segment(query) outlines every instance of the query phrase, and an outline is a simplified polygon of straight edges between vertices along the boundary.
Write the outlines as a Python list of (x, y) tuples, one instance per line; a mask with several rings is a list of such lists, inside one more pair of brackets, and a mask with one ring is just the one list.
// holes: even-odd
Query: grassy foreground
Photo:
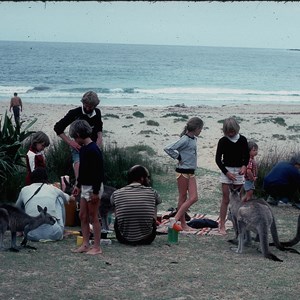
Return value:
[[(135, 247), (121, 245), (115, 241), (110, 245), (103, 245), (104, 256), (91, 257), (84, 254), (74, 254), (69, 251), (76, 245), (75, 236), (68, 236), (61, 242), (29, 243), (38, 247), (37, 251), (24, 249), (20, 253), (0, 252), (0, 299), (75, 299), (238, 299), (298, 299), (300, 290), (299, 282), (300, 274), (300, 255), (282, 252), (272, 247), (272, 252), (282, 259), (282, 263), (266, 260), (256, 251), (257, 243), (247, 249), (244, 254), (233, 253), (227, 240), (233, 236), (233, 232), (229, 230), (228, 237), (210, 236), (179, 235), (179, 245), (168, 245), (166, 235), (159, 235), (152, 245)], [(218, 214), (220, 194), (217, 174), (200, 169), (199, 180), (200, 198), (191, 211), (213, 214)], [(272, 210), (276, 216), (280, 240), (289, 240), (295, 233), (299, 210), (292, 207), (276, 207)], [(172, 174), (155, 179), (155, 187), (160, 193), (164, 202), (160, 208), (164, 210), (171, 206), (176, 206), (177, 190)], [(6, 244), (11, 240), (7, 231), (5, 240)], [(293, 248), (300, 250), (300, 243)]]

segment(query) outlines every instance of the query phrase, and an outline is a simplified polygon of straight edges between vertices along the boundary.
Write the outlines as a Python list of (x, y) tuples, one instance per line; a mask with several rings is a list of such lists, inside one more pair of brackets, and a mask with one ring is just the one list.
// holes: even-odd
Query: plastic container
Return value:
[(76, 241), (76, 243), (78, 247), (82, 245), (83, 241), (83, 237), (81, 236), (77, 236)]
[(168, 230), (168, 242), (171, 244), (177, 244), (178, 242), (178, 231), (175, 230), (169, 227)]
[(66, 216), (65, 226), (69, 226), (71, 227), (75, 226), (75, 219), (76, 207), (76, 203), (75, 201), (71, 201), (68, 203), (64, 204), (65, 208)]
[(170, 223), (169, 221), (168, 232), (168, 242), (171, 244), (177, 244), (178, 242), (178, 231), (174, 230), (173, 227), (173, 226), (176, 222), (175, 218), (171, 218), (169, 219)]

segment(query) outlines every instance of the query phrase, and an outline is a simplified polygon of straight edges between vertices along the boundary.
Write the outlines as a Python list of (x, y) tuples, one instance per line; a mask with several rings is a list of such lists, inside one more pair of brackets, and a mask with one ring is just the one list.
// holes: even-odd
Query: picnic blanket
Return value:
[[(207, 227), (203, 227), (203, 228), (193, 230), (193, 231), (189, 232), (185, 231), (181, 231), (180, 234), (192, 234), (201, 236), (206, 235), (221, 235), (218, 230), (218, 228)], [(162, 216), (162, 220), (160, 224), (157, 228), (157, 233), (160, 234), (167, 234), (168, 230), (169, 223), (169, 219), (164, 218), (164, 216), (170, 215), (170, 211), (166, 211), (168, 212), (159, 212)], [(219, 220), (219, 216), (206, 214), (196, 213), (194, 214), (189, 214), (191, 218), (191, 220), (189, 221), (204, 219), (212, 220), (218, 222)], [(230, 220), (226, 220), (226, 221), (225, 225), (227, 230), (229, 230), (233, 228), (232, 223)]]

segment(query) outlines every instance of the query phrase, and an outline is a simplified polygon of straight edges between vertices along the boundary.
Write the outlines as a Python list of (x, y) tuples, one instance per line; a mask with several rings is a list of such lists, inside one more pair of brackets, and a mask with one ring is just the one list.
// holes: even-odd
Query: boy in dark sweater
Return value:
[[(83, 244), (78, 248), (72, 251), (78, 253), (85, 253), (94, 255), (103, 253), (100, 247), (100, 235), (101, 229), (98, 215), (101, 196), (103, 192), (103, 180), (104, 176), (103, 163), (103, 156), (101, 151), (95, 142), (93, 142), (91, 138), (92, 130), (91, 126), (84, 120), (77, 120), (71, 124), (69, 132), (70, 136), (81, 146), (79, 153), (80, 164), (79, 168), (79, 172), (76, 185), (73, 192), (74, 196), (78, 196), (81, 191), (80, 208), (80, 212), (79, 216), (81, 221), (81, 226), (83, 238)], [(94, 232), (94, 244), (90, 249), (89, 242), (90, 230), (89, 225), (90, 221), (92, 223)]]

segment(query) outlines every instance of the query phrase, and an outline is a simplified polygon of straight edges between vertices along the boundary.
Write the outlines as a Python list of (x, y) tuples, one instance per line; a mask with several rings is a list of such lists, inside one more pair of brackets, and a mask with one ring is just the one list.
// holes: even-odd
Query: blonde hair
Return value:
[(253, 140), (249, 140), (248, 143), (248, 148), (249, 152), (253, 149), (258, 150), (258, 146)]
[(81, 101), (83, 104), (95, 106), (96, 107), (100, 102), (100, 101), (97, 94), (96, 93), (92, 91), (89, 91), (87, 92), (82, 96), (82, 100)]
[(223, 123), (223, 133), (226, 135), (230, 132), (234, 131), (236, 134), (239, 133), (240, 127), (238, 123), (235, 118), (231, 117), (230, 117), (226, 119), (225, 119)]
[(195, 131), (197, 129), (202, 129), (204, 125), (203, 121), (200, 118), (196, 117), (191, 117), (193, 118), (189, 119), (180, 136), (182, 136), (188, 132)]
[(76, 120), (70, 125), (69, 132), (70, 137), (75, 139), (75, 138), (79, 137), (84, 139), (90, 137), (92, 133), (92, 128), (86, 120), (84, 120), (78, 119), (80, 120)]

